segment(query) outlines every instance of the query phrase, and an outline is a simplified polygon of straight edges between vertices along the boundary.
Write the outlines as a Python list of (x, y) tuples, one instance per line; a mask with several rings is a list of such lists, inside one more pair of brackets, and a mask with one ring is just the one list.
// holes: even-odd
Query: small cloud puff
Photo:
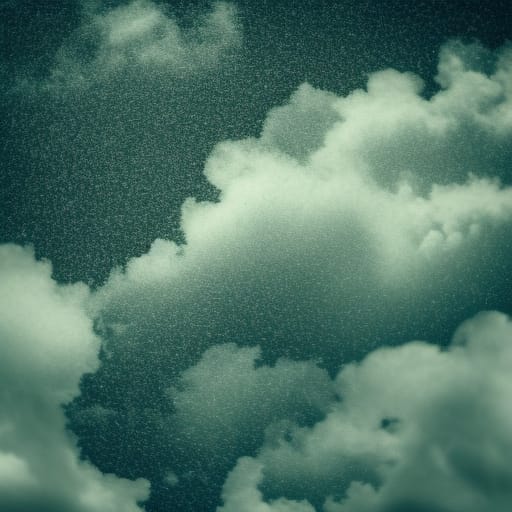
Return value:
[(84, 20), (75, 37), (59, 51), (50, 83), (57, 84), (62, 83), (74, 85), (85, 84), (91, 81), (104, 79), (127, 68), (134, 68), (144, 71), (155, 69), (165, 70), (175, 76), (184, 76), (197, 72), (203, 72), (218, 66), (224, 57), (241, 45), (241, 35), (236, 9), (231, 3), (216, 2), (210, 11), (198, 16), (191, 28), (183, 29), (163, 6), (148, 0), (133, 0), (126, 4), (100, 11), (95, 4), (85, 3)]
[(213, 347), (205, 352), (198, 363), (181, 374), (178, 384), (169, 390), (169, 395), (173, 402), (175, 410), (175, 423), (170, 430), (176, 435), (192, 441), (190, 448), (198, 457), (211, 456), (221, 450), (224, 456), (234, 450), (247, 452), (256, 449), (263, 440), (265, 429), (273, 423), (282, 420), (304, 423), (325, 413), (333, 398), (333, 388), (328, 374), (312, 362), (296, 362), (285, 359), (278, 360), (274, 366), (256, 365), (262, 351), (257, 347), (238, 347), (232, 343)]

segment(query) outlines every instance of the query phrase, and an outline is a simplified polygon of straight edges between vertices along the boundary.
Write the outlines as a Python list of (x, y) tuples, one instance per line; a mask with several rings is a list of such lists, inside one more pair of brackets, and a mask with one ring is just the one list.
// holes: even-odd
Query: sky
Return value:
[(137, 0), (69, 0), (46, 5), (30, 0), (0, 1), (1, 187), (0, 270), (0, 509), (12, 512), (508, 512), (512, 506), (512, 415), (508, 404), (512, 389), (512, 35), (510, 2), (451, 1), (225, 2)]

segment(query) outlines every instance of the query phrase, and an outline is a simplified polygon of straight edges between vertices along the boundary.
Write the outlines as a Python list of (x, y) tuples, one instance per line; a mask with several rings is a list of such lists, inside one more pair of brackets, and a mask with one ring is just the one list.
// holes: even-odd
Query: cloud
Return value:
[(253, 511), (262, 512), (314, 512), (314, 508), (308, 503), (304, 501), (296, 501), (280, 498), (270, 503), (263, 502), (261, 493), (257, 489), (258, 484), (262, 481), (262, 465), (250, 458), (246, 457), (239, 460), (237, 467), (231, 472), (226, 483), (223, 496), (227, 504), (222, 508), (223, 512), (249, 512)]
[[(182, 227), (187, 243), (179, 247), (171, 241), (157, 240), (147, 254), (129, 261), (124, 271), (116, 271), (96, 298), (104, 320), (132, 324), (142, 301), (150, 309), (168, 310), (162, 321), (172, 317), (173, 343), (179, 343), (180, 332), (186, 331), (188, 340), (199, 337), (200, 350), (208, 345), (205, 334), (215, 342), (231, 342), (241, 335), (249, 344), (261, 344), (264, 353), (281, 331), (286, 332), (275, 346), (299, 357), (320, 356), (319, 347), (349, 332), (352, 338), (368, 339), (376, 333), (360, 333), (367, 316), (389, 318), (390, 309), (403, 315), (410, 311), (409, 296), (424, 297), (431, 292), (453, 296), (467, 294), (471, 282), (460, 283), (468, 265), (476, 270), (491, 256), (490, 245), (500, 244), (498, 232), (510, 223), (512, 208), (509, 169), (499, 162), (509, 161), (508, 146), (501, 143), (512, 135), (512, 127), (506, 114), (510, 99), (506, 93), (508, 48), (499, 52), (492, 75), (445, 65), (448, 60), (460, 61), (460, 45), (453, 43), (441, 51), (440, 82), (451, 84), (428, 100), (421, 96), (421, 80), (411, 74), (388, 70), (370, 75), (367, 91), (358, 90), (343, 99), (305, 85), (293, 97), (290, 104), (270, 112), (260, 138), (220, 143), (206, 164), (205, 175), (221, 191), (218, 203), (187, 200), (182, 208)], [(454, 141), (471, 133), (473, 137), (485, 136), (476, 155), (473, 144), (458, 145), (461, 168), (453, 162)], [(309, 353), (298, 343), (296, 331), (309, 341), (313, 335), (314, 349)], [(166, 329), (158, 318), (144, 324), (140, 329)], [(191, 328), (178, 329), (179, 318), (194, 318)], [(494, 250), (493, 264), (504, 265), (501, 251)], [(441, 281), (437, 290), (431, 290), (432, 276)], [(462, 88), (466, 81), (480, 86)]]
[(66, 420), (61, 406), (78, 395), (81, 374), (97, 370), (100, 340), (93, 332), (91, 319), (85, 313), (85, 304), (89, 291), (85, 285), (59, 286), (51, 278), (51, 265), (46, 262), (36, 261), (30, 249), (12, 245), (1, 245), (0, 250), (0, 330), (1, 348), (0, 371), (0, 509), (15, 512), (47, 511), (86, 512), (99, 512), (124, 510), (134, 512), (143, 510), (136, 504), (148, 498), (149, 482), (142, 480), (130, 481), (103, 474), (91, 464), (81, 460), (74, 440), (66, 427)]
[[(362, 358), (379, 346), (401, 344), (413, 339), (431, 339), (444, 346), (456, 325), (483, 309), (508, 309), (512, 271), (509, 255), (512, 202), (509, 165), (512, 130), (510, 119), (510, 48), (491, 53), (455, 42), (442, 49), (439, 67), (440, 90), (429, 99), (421, 94), (422, 81), (412, 74), (386, 70), (370, 75), (367, 88), (342, 97), (303, 85), (289, 103), (270, 112), (259, 138), (220, 143), (207, 161), (204, 175), (220, 190), (217, 203), (187, 199), (181, 213), (185, 244), (158, 239), (147, 253), (114, 270), (106, 284), (93, 295), (89, 304), (106, 344), (103, 366), (85, 382), (69, 414), (86, 451), (101, 468), (110, 467), (116, 459), (128, 476), (174, 471), (180, 479), (172, 491), (175, 507), (198, 507), (188, 499), (195, 488), (204, 501), (215, 503), (218, 478), (240, 456), (255, 455), (256, 443), (242, 441), (231, 450), (220, 449), (223, 429), (237, 441), (238, 426), (254, 424), (244, 437), (259, 439), (263, 429), (272, 438), (272, 422), (283, 419), (273, 408), (285, 411), (291, 420), (302, 410), (295, 393), (280, 384), (283, 368), (276, 361), (289, 360), (292, 384), (300, 360), (315, 376), (322, 367), (335, 376), (342, 365)], [(349, 492), (361, 500), (375, 493), (383, 471), (400, 456), (392, 430), (399, 427), (391, 409), (388, 426), (375, 433), (349, 424), (350, 453), (338, 450), (332, 431), (321, 435), (318, 442), (332, 440), (331, 448), (322, 443), (325, 463), (307, 461), (325, 470), (308, 476), (318, 495), (309, 498), (315, 506), (333, 493), (332, 508), (339, 505), (343, 490), (336, 475), (341, 475), (346, 485), (359, 481)], [(442, 352), (420, 344), (397, 350), (404, 364), (418, 356), (429, 363)], [(187, 460), (186, 445), (212, 451), (217, 470)], [(109, 410), (99, 423), (85, 411)], [(251, 486), (259, 483), (259, 470), (251, 465)], [(484, 70), (472, 64), (481, 53), (486, 57)], [(260, 366), (254, 366), (254, 346), (260, 346)], [(279, 454), (292, 459), (297, 455), (286, 447)], [(272, 401), (260, 404), (261, 387)], [(129, 473), (134, 456), (138, 462), (137, 473)], [(230, 386), (217, 381), (218, 374), (228, 378)], [(120, 444), (112, 425), (125, 436)], [(263, 461), (265, 474), (275, 467)]]
[[(512, 387), (509, 369), (512, 358), (512, 323), (507, 316), (497, 313), (483, 313), (461, 325), (449, 349), (443, 352), (437, 346), (419, 342), (375, 350), (360, 363), (347, 365), (338, 375), (336, 381), (340, 399), (326, 418), (311, 428), (296, 428), (285, 437), (269, 440), (256, 459), (242, 458), (227, 479), (223, 493), (225, 504), (218, 512), (235, 510), (242, 496), (250, 498), (252, 510), (273, 510), (274, 503), (285, 500), (290, 511), (315, 510), (303, 501), (310, 500), (325, 512), (377, 512), (405, 510), (453, 511), (464, 510), (479, 512), (508, 510), (512, 501), (511, 486), (512, 474), (508, 464), (512, 451), (509, 433), (512, 423), (507, 404)], [(265, 505), (259, 485), (275, 499)]]
[(64, 45), (58, 53), (50, 84), (78, 85), (108, 78), (128, 68), (149, 72), (159, 68), (181, 77), (197, 72), (203, 73), (216, 67), (234, 50), (240, 47), (241, 35), (235, 6), (225, 2), (215, 2), (210, 11), (197, 17), (190, 28), (183, 28), (175, 18), (161, 5), (149, 0), (134, 0), (116, 7), (99, 9), (97, 3), (84, 3), (84, 19), (80, 28), (68, 44)]
[(172, 429), (174, 435), (181, 437), (185, 445), (188, 439), (192, 442), (187, 451), (194, 453), (196, 458), (215, 457), (219, 451), (224, 459), (227, 453), (243, 451), (249, 452), (257, 448), (262, 442), (265, 429), (273, 423), (282, 420), (304, 423), (309, 422), (325, 413), (333, 397), (332, 383), (327, 373), (311, 362), (297, 362), (281, 359), (273, 366), (255, 365), (260, 356), (260, 349), (256, 347), (237, 347), (234, 343), (212, 347), (203, 354), (198, 364), (186, 370), (181, 374), (177, 385), (169, 389), (169, 395), (173, 402), (175, 410), (175, 422)]

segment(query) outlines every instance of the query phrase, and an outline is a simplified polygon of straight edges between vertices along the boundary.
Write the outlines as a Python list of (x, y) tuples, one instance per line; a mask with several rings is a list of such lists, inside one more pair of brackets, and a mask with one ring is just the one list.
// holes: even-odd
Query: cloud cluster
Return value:
[[(388, 70), (370, 75), (367, 88), (341, 98), (303, 84), (288, 104), (270, 112), (259, 138), (220, 143), (206, 164), (206, 178), (220, 190), (219, 202), (185, 201), (181, 215), (186, 245), (157, 239), (148, 253), (115, 270), (106, 284), (93, 295), (90, 305), (106, 344), (103, 366), (82, 385), (82, 394), (69, 413), (85, 451), (102, 468), (116, 460), (129, 477), (150, 474), (163, 480), (172, 472), (171, 494), (182, 509), (200, 506), (189, 499), (195, 489), (205, 502), (215, 503), (221, 473), (241, 455), (254, 455), (263, 430), (270, 436), (286, 427), (282, 420), (297, 421), (308, 439), (314, 415), (325, 411), (328, 386), (317, 365), (336, 375), (340, 366), (367, 354), (380, 345), (396, 345), (414, 339), (431, 339), (444, 346), (456, 325), (482, 309), (508, 309), (512, 271), (508, 253), (512, 208), (510, 171), (512, 52), (506, 47), (492, 54), (477, 45), (465, 46), (455, 41), (442, 48), (437, 79), (441, 89), (429, 99), (421, 94), (422, 81), (414, 75)], [(340, 477), (346, 482), (348, 495), (361, 499), (381, 492), (379, 483), (403, 466), (394, 429), (401, 429), (398, 412), (392, 409), (373, 427), (347, 424), (348, 453), (335, 449), (336, 430), (319, 434), (320, 441), (333, 440), (333, 447), (318, 448), (324, 457), (309, 462), (320, 471), (307, 476), (317, 496), (304, 496), (316, 506), (332, 493), (331, 508), (346, 506)], [(262, 456), (297, 457), (285, 442), (281, 451), (266, 449), (256, 461), (245, 460), (225, 484), (226, 507), (235, 506), (229, 497), (241, 487), (259, 501), (259, 481), (275, 467)], [(416, 357), (451, 362), (459, 348), (445, 355), (432, 346), (414, 345), (388, 352), (377, 352), (364, 363), (389, 356), (405, 363)], [(306, 410), (293, 386), (304, 386), (299, 374), (306, 369), (322, 391), (317, 407)], [(299, 494), (284, 496), (301, 505), (280, 501), (264, 507), (310, 507)], [(301, 482), (300, 462), (292, 462), (283, 472)], [(263, 482), (275, 496), (282, 496), (269, 477)], [(361, 396), (361, 407), (369, 406), (373, 389)], [(136, 454), (138, 472), (128, 473), (129, 461)], [(112, 425), (124, 432), (124, 443), (117, 442)], [(253, 367), (256, 356), (255, 346), (261, 347), (261, 366)], [(369, 427), (377, 429), (374, 438), (363, 438)], [(198, 446), (191, 462), (186, 446)], [(436, 392), (448, 400), (447, 386)], [(97, 423), (97, 409), (108, 411)], [(287, 480), (275, 468), (276, 481)]]
[(97, 370), (100, 339), (93, 333), (92, 322), (85, 312), (85, 305), (89, 292), (84, 285), (59, 286), (51, 278), (51, 267), (47, 262), (35, 261), (32, 250), (12, 245), (1, 245), (0, 250), (0, 332), (1, 346), (0, 371), (0, 509), (15, 512), (49, 511), (56, 512), (116, 512), (120, 510), (135, 512), (142, 510), (137, 503), (145, 500), (149, 493), (149, 482), (142, 480), (130, 481), (103, 474), (91, 464), (81, 460), (73, 438), (66, 428), (66, 419), (61, 406), (79, 394), (79, 382), (83, 373)]
[[(448, 350), (420, 342), (409, 343), (397, 348), (384, 348), (374, 351), (360, 363), (347, 365), (335, 378), (339, 400), (325, 419), (310, 428), (295, 428), (284, 437), (269, 438), (257, 458), (241, 458), (227, 480), (223, 492), (225, 504), (218, 512), (261, 510), (297, 512), (319, 510), (330, 512), (383, 512), (408, 510), (448, 512), (462, 510), (479, 512), (508, 510), (512, 501), (512, 473), (508, 464), (512, 451), (509, 433), (512, 425), (508, 402), (512, 387), (510, 368), (512, 361), (512, 323), (506, 315), (486, 312), (466, 322), (458, 329)], [(258, 486), (273, 498), (266, 503)]]
[(57, 56), (57, 61), (52, 73), (52, 83), (64, 83), (73, 85), (86, 84), (91, 81), (105, 79), (128, 68), (134, 68), (139, 72), (150, 71), (156, 67), (182, 77), (195, 72), (203, 72), (218, 66), (224, 57), (241, 45), (241, 36), (235, 6), (225, 2), (215, 2), (210, 11), (197, 17), (190, 28), (182, 28), (177, 19), (168, 13), (164, 6), (149, 0), (134, 0), (116, 7), (99, 9), (97, 2), (84, 2), (84, 21), (70, 43), (62, 47)]

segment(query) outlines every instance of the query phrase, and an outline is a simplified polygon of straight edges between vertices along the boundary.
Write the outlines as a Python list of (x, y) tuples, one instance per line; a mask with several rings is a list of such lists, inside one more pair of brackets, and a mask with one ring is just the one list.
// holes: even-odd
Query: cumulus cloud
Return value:
[[(442, 351), (437, 346), (419, 342), (374, 351), (360, 363), (347, 365), (336, 378), (339, 401), (325, 419), (311, 428), (297, 428), (285, 437), (269, 440), (256, 459), (242, 458), (227, 479), (224, 489), (225, 505), (218, 510), (282, 510), (273, 504), (286, 502), (289, 511), (316, 510), (303, 500), (314, 502), (318, 510), (329, 512), (383, 512), (407, 510), (452, 511), (465, 510), (479, 512), (509, 510), (512, 500), (512, 474), (508, 464), (512, 451), (509, 433), (512, 425), (508, 404), (512, 383), (509, 370), (512, 359), (512, 323), (506, 315), (486, 312), (466, 322), (458, 329), (448, 350)], [(273, 499), (266, 504), (258, 488), (260, 484)], [(240, 508), (240, 495), (251, 505)]]
[(85, 305), (89, 292), (85, 285), (59, 286), (51, 278), (51, 267), (49, 263), (35, 260), (31, 250), (13, 245), (2, 245), (0, 249), (0, 400), (0, 509), (16, 512), (49, 511), (84, 512), (126, 511), (133, 512), (143, 510), (136, 504), (148, 498), (149, 483), (143, 480), (131, 481), (103, 474), (92, 465), (81, 460), (74, 439), (66, 428), (66, 420), (61, 406), (77, 395), (82, 374), (97, 370), (100, 341), (93, 331), (92, 320), (85, 314)]
[(273, 366), (262, 365), (255, 367), (261, 351), (258, 347), (237, 347), (234, 343), (213, 347), (205, 352), (198, 364), (184, 371), (180, 376), (179, 383), (168, 391), (175, 408), (175, 423), (172, 429), (175, 435), (180, 436), (185, 444), (188, 438), (191, 442), (189, 449), (199, 456), (215, 457), (220, 451), (224, 458), (229, 451), (252, 451), (262, 443), (264, 431), (270, 424), (282, 420), (304, 423), (326, 412), (333, 396), (332, 384), (327, 372), (311, 362), (297, 362), (281, 359)]
[[(214, 503), (219, 473), (196, 467), (191, 474), (184, 446), (197, 445), (223, 468), (233, 465), (236, 457), (254, 454), (256, 444), (238, 443), (232, 450), (224, 450), (222, 432), (239, 443), (239, 425), (255, 424), (245, 437), (257, 439), (266, 426), (269, 438), (286, 428), (264, 425), (283, 418), (270, 409), (281, 408), (292, 421), (303, 413), (302, 397), (279, 383), (286, 374), (296, 386), (303, 367), (324, 387), (320, 366), (335, 375), (343, 364), (363, 357), (378, 346), (399, 344), (414, 339), (433, 339), (443, 346), (458, 323), (483, 309), (508, 308), (512, 270), (508, 253), (512, 215), (512, 193), (510, 188), (511, 88), (510, 48), (492, 52), (454, 42), (441, 51), (438, 79), (441, 89), (429, 99), (422, 95), (422, 79), (408, 73), (386, 70), (370, 75), (367, 88), (342, 97), (303, 85), (287, 104), (270, 112), (259, 138), (220, 143), (206, 164), (205, 175), (219, 190), (219, 202), (185, 201), (181, 224), (186, 244), (156, 239), (148, 253), (115, 270), (106, 284), (95, 293), (89, 304), (106, 342), (104, 365), (82, 385), (82, 395), (69, 412), (85, 449), (102, 468), (119, 459), (129, 468), (129, 445), (137, 455), (141, 476), (152, 466), (154, 440), (167, 439), (158, 452), (163, 479), (170, 470), (180, 478), (172, 492), (184, 510), (198, 506), (187, 499), (195, 485), (210, 490), (207, 501)], [(265, 449), (255, 463), (246, 462), (250, 478), (237, 468), (225, 488), (226, 507), (234, 506), (229, 497), (240, 481), (252, 487), (250, 500), (258, 503), (260, 475), (270, 475), (262, 484), (277, 500), (281, 495), (269, 472), (287, 473), (288, 499), (302, 504), (279, 501), (259, 507), (310, 507), (300, 501), (301, 457), (311, 457), (302, 465), (319, 469), (306, 475), (317, 494), (306, 498), (316, 507), (331, 495), (330, 507), (344, 506), (345, 493), (361, 501), (381, 492), (380, 481), (401, 466), (401, 411), (391, 408), (374, 419), (376, 424), (345, 422), (341, 429), (348, 442), (339, 449), (337, 427), (324, 427), (343, 410), (342, 406), (315, 427), (319, 447), (297, 455), (293, 445), (283, 441), (281, 450)], [(414, 358), (423, 359), (426, 368), (451, 363), (462, 348), (445, 353), (421, 343), (392, 351), (376, 352), (367, 361), (388, 357), (416, 369), (409, 378), (421, 377)], [(100, 407), (111, 412), (102, 416), (101, 436), (93, 436), (98, 424), (90, 412)], [(307, 417), (292, 436), (310, 439)], [(118, 443), (111, 424), (133, 441)], [(261, 347), (261, 367), (253, 364), (259, 354), (252, 346)], [(413, 389), (400, 383), (394, 391)], [(262, 382), (274, 383), (272, 393)], [(280, 460), (266, 463), (273, 453)], [(145, 411), (134, 413), (142, 402)], [(264, 390), (270, 401), (260, 400)]]
[[(424, 296), (431, 284), (431, 274), (444, 279), (448, 287), (439, 293), (457, 294), (460, 260), (478, 268), (489, 255), (486, 248), (497, 241), (496, 231), (509, 224), (512, 213), (508, 145), (501, 144), (512, 137), (512, 125), (507, 114), (510, 101), (505, 85), (511, 78), (506, 63), (510, 53), (506, 47), (494, 57), (494, 70), (487, 75), (466, 67), (463, 55), (478, 51), (453, 43), (441, 51), (439, 81), (446, 87), (428, 100), (421, 95), (421, 80), (414, 75), (388, 70), (370, 75), (367, 91), (360, 90), (342, 98), (303, 85), (288, 104), (269, 113), (260, 138), (220, 143), (207, 162), (205, 175), (220, 191), (219, 203), (186, 200), (182, 212), (182, 227), (187, 243), (181, 246), (159, 239), (146, 255), (129, 261), (124, 272), (116, 271), (96, 299), (105, 318), (130, 323), (132, 298), (139, 297), (150, 308), (187, 309), (171, 316), (194, 318), (194, 326), (186, 331), (189, 339), (195, 336), (195, 326), (214, 340), (234, 341), (239, 331), (232, 329), (228, 338), (218, 331), (231, 321), (249, 322), (260, 332), (250, 336), (266, 350), (267, 339), (288, 328), (295, 344), (295, 332), (309, 332), (300, 322), (302, 313), (309, 323), (322, 316), (319, 329), (324, 338), (339, 339), (341, 329), (356, 335), (363, 319), (357, 308), (371, 309), (374, 318), (385, 305), (375, 294), (400, 302), (404, 280), (414, 287), (417, 297)], [(483, 137), (477, 155), (471, 137)], [(459, 139), (457, 153), (454, 164), (454, 141)], [(266, 330), (271, 317), (279, 320)], [(342, 316), (345, 329), (338, 322)]]
[(52, 83), (86, 84), (90, 81), (105, 79), (127, 68), (150, 71), (156, 68), (162, 68), (177, 76), (185, 76), (197, 71), (206, 71), (218, 65), (224, 57), (241, 45), (241, 35), (235, 7), (227, 2), (215, 2), (210, 11), (197, 17), (191, 27), (186, 29), (160, 4), (147, 0), (134, 0), (112, 8), (99, 8), (97, 3), (84, 2), (84, 22), (70, 42), (62, 47), (57, 56), (57, 62), (52, 74)]

